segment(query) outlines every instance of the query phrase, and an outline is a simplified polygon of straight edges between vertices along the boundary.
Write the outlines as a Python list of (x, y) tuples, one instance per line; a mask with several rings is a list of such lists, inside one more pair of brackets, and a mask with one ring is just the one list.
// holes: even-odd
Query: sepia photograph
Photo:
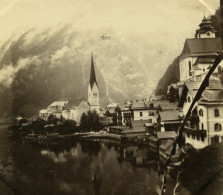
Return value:
[(0, 0), (0, 178), (0, 195), (197, 195), (223, 195), (223, 0), (15, 0)]

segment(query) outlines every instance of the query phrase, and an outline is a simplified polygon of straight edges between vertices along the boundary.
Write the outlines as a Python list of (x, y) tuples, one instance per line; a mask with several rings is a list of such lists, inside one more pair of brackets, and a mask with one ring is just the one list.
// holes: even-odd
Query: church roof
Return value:
[(221, 53), (222, 49), (221, 38), (195, 38), (191, 39), (186, 39), (183, 50), (180, 56), (180, 59), (187, 58), (185, 57), (200, 56), (204, 56), (217, 55), (220, 51)]
[(96, 78), (94, 65), (93, 54), (91, 56), (91, 66), (90, 75), (90, 79), (89, 83), (91, 87), (91, 90), (94, 84), (95, 82), (97, 86), (97, 83)]
[(68, 102), (64, 109), (67, 110), (71, 109), (75, 107), (78, 107), (82, 101), (86, 101), (87, 102), (84, 98), (79, 98), (81, 99), (69, 100)]

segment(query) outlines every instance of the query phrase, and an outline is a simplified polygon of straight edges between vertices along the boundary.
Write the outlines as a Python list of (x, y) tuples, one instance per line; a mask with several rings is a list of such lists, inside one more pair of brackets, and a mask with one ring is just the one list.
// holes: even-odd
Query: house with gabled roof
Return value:
[(60, 118), (62, 115), (62, 111), (68, 102), (69, 101), (54, 101), (54, 102), (50, 104), (47, 108), (48, 116), (52, 114), (53, 115), (57, 118)]
[[(192, 114), (186, 124), (185, 131), (184, 129), (186, 142), (192, 145), (196, 148), (202, 148), (208, 145), (215, 144), (222, 142), (223, 138), (223, 96), (223, 86), (221, 81), (218, 77), (211, 76), (208, 85), (202, 94), (200, 100), (196, 102), (193, 109)], [(199, 87), (199, 83), (195, 83), (195, 81), (188, 81), (188, 84), (186, 81), (185, 83), (182, 94), (180, 99), (179, 106), (183, 108), (185, 115), (196, 94)]]
[(90, 109), (90, 105), (84, 98), (80, 98), (82, 99), (69, 100), (67, 104), (64, 108), (62, 112), (62, 115), (64, 119), (69, 120), (75, 120), (78, 126), (79, 123), (80, 125), (80, 120), (83, 113), (87, 113)]

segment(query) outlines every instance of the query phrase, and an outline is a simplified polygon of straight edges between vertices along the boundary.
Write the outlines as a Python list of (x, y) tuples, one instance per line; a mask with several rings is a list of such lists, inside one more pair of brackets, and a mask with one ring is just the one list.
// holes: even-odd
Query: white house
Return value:
[(147, 120), (151, 122), (149, 123), (157, 123), (157, 107), (154, 107), (154, 104), (151, 102), (148, 106), (144, 100), (134, 100), (132, 104), (131, 109), (133, 113), (133, 119), (134, 121), (141, 120)]
[(47, 107), (47, 110), (48, 116), (52, 114), (53, 115), (57, 118), (60, 118), (62, 115), (62, 111), (68, 102), (69, 101), (55, 101)]
[[(223, 133), (222, 129), (223, 125), (223, 87), (219, 78), (211, 76), (209, 80), (209, 84), (206, 88), (202, 94), (201, 98), (196, 104), (193, 109), (193, 113), (187, 124), (185, 128), (185, 136), (186, 142), (192, 145), (196, 148), (202, 148), (209, 145), (222, 142), (223, 137)], [(194, 96), (195, 96), (196, 90), (193, 91), (194, 95), (191, 96), (191, 90), (187, 90), (185, 94), (184, 93), (184, 89), (182, 95), (184, 95), (183, 99), (181, 99), (180, 104), (183, 103), (184, 110), (188, 110), (189, 107), (192, 102)], [(192, 98), (190, 102), (188, 102), (188, 97)], [(185, 85), (185, 89), (191, 88)], [(199, 119), (194, 122), (194, 118)], [(195, 125), (191, 123), (199, 123)]]

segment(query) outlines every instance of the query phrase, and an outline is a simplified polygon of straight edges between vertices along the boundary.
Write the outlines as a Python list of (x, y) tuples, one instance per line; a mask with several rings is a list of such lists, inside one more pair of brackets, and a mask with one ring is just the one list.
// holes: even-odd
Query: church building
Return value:
[(216, 30), (212, 25), (211, 19), (204, 17), (199, 27), (201, 27), (196, 31), (195, 38), (187, 39), (186, 39), (183, 50), (180, 56), (179, 69), (180, 67), (180, 81), (183, 82), (187, 80), (200, 80), (202, 81), (204, 77), (207, 73), (212, 65), (216, 57), (222, 50), (221, 38), (215, 35), (217, 31)]
[(90, 77), (88, 89), (88, 102), (90, 105), (90, 109), (93, 110), (91, 111), (96, 110), (97, 113), (100, 114), (99, 97), (99, 91), (97, 82), (96, 77), (94, 65), (93, 54), (91, 54), (91, 64)]

